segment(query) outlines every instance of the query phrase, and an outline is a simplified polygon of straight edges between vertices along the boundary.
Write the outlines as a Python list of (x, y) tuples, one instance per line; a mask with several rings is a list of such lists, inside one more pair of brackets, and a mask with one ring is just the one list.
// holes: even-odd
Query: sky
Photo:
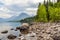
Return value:
[(43, 0), (0, 0), (0, 18), (9, 18), (13, 16), (17, 16), (22, 13), (23, 13), (23, 12), (28, 14), (29, 15), (36, 15), (37, 9), (39, 2), (43, 2)]

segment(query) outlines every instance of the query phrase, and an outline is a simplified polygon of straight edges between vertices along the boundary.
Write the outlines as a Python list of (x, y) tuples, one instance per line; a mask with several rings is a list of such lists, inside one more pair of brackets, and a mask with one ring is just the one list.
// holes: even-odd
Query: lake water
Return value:
[[(19, 26), (21, 26), (21, 23), (19, 22), (0, 22), (0, 35), (0, 39), (5, 40), (7, 40), (7, 36), (10, 34), (12, 34), (18, 36), (19, 35), (19, 31), (10, 30), (12, 29), (10, 28), (14, 28), (14, 29)], [(2, 34), (1, 32), (6, 30), (7, 30), (8, 30), (8, 33), (6, 34)]]
[[(10, 40), (6, 37), (9, 37), (7, 36), (11, 34), (16, 36), (18, 37), (13, 40), (21, 40), (17, 38), (19, 38), (19, 33), (20, 35), (21, 33), (20, 30), (15, 31), (15, 28), (22, 25), (21, 24), (20, 22), (0, 22), (0, 37), (1, 40)], [(37, 35), (34, 33), (30, 33), (32, 34), (28, 33), (30, 34), (25, 35), (26, 40), (37, 40), (36, 36), (34, 37), (29, 37), (32, 35)], [(8, 30), (8, 33), (4, 34), (1, 33), (2, 32), (6, 30)], [(23, 39), (24, 38), (24, 34), (22, 34), (22, 36), (20, 38)], [(14, 30), (11, 30), (12, 27)]]
[(0, 22), (0, 31), (8, 29), (6, 30), (9, 30), (11, 28), (15, 28), (22, 25), (21, 24), (20, 22)]

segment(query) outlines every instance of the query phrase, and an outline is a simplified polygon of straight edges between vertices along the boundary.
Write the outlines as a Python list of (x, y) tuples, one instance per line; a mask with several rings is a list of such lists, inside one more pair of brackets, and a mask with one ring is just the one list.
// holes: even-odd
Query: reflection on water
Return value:
[(0, 32), (3, 30), (9, 30), (10, 28), (14, 28), (21, 25), (21, 23), (19, 22), (1, 22), (0, 25)]
[[(16, 27), (21, 25), (21, 23), (19, 22), (0, 22), (0, 35), (0, 39), (5, 40), (6, 39), (7, 40), (7, 36), (10, 34), (11, 34), (18, 36), (19, 35), (19, 31), (9, 30), (12, 28), (16, 28)], [(6, 34), (2, 34), (1, 32), (5, 30), (8, 30), (8, 33)]]

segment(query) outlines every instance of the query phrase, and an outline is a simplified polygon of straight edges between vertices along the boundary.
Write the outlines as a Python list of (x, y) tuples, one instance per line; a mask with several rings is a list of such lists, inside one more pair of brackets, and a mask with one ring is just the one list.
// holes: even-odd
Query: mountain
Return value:
[(2, 22), (6, 20), (2, 18), (1, 19), (0, 17), (0, 22)]
[(30, 17), (29, 15), (25, 13), (21, 13), (20, 15), (11, 17), (12, 18), (10, 18), (6, 20), (13, 21), (22, 20), (22, 19)]

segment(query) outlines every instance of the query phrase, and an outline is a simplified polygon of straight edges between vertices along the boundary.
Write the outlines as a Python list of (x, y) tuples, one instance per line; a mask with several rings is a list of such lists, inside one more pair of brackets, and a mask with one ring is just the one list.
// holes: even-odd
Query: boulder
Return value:
[(27, 23), (23, 23), (21, 27), (20, 28), (20, 32), (23, 34), (27, 34), (29, 31), (29, 24)]
[(10, 39), (15, 39), (17, 36), (10, 34), (10, 36), (9, 34), (7, 38)]
[(20, 27), (16, 27), (16, 30), (20, 30)]
[(29, 29), (26, 27), (20, 27), (20, 31), (22, 34), (26, 34), (29, 33)]
[(27, 23), (23, 23), (22, 26), (27, 27), (29, 27), (29, 24)]

